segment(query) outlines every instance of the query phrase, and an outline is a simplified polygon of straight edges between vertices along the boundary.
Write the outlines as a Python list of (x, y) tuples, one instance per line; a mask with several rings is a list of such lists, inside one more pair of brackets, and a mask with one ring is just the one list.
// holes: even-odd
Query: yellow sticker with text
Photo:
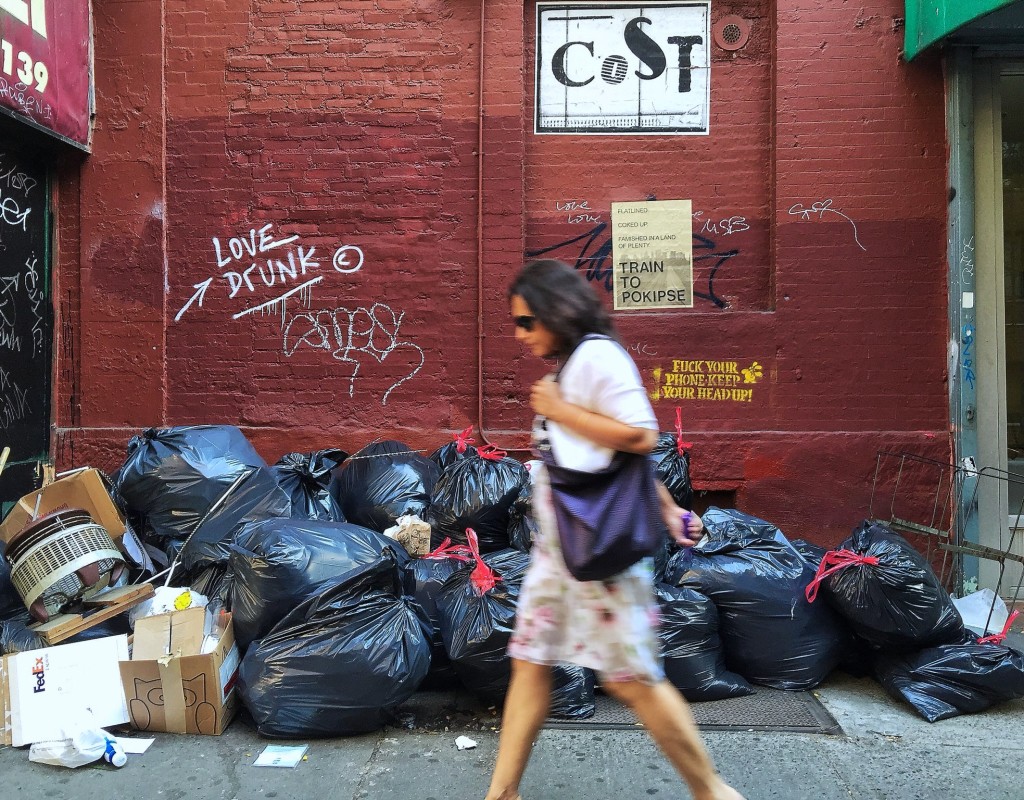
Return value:
[(658, 367), (652, 371), (655, 387), (651, 394), (652, 400), (702, 400), (716, 402), (752, 402), (754, 395), (754, 386), (763, 378), (764, 370), (759, 361), (750, 362), (674, 359), (669, 368)]

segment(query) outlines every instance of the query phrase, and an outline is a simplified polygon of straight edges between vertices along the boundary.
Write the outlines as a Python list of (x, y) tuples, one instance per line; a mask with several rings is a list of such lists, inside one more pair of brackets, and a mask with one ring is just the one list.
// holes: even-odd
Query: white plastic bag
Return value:
[(176, 610), (180, 611), (193, 607), (204, 607), (208, 605), (207, 597), (186, 587), (157, 587), (153, 596), (133, 607), (129, 612), (129, 621), (133, 630), (137, 619), (171, 612)]
[(965, 627), (982, 636), (1001, 632), (1008, 618), (1009, 613), (1005, 602), (990, 589), (986, 588), (973, 593), (961, 598), (953, 598), (952, 602), (962, 617)]
[(103, 758), (106, 748), (106, 737), (102, 729), (82, 729), (67, 739), (32, 743), (28, 760), (39, 763), (75, 768), (92, 763)]
[(66, 739), (33, 743), (30, 748), (29, 757), (30, 761), (52, 765), (74, 768), (90, 764), (101, 759), (118, 768), (123, 767), (127, 762), (127, 757), (119, 741), (104, 730), (95, 728), (85, 728)]

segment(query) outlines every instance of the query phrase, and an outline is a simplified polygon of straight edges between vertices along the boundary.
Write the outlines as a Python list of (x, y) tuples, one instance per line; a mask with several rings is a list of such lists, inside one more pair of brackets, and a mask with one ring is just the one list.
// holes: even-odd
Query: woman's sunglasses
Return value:
[(527, 332), (531, 332), (533, 330), (536, 320), (535, 316), (531, 315), (520, 315), (522, 316), (517, 316), (513, 319), (515, 327), (521, 328)]

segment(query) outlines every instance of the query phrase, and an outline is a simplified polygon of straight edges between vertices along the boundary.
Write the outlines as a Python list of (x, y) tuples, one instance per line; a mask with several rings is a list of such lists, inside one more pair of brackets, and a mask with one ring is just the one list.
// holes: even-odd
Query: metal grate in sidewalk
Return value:
[[(843, 734), (840, 725), (810, 691), (795, 692), (756, 686), (754, 693), (747, 696), (716, 701), (689, 704), (699, 729), (709, 731), (771, 731), (813, 733), (832, 735)], [(589, 729), (634, 729), (640, 724), (631, 710), (610, 697), (599, 693), (596, 699), (596, 714), (587, 720), (548, 719), (545, 727), (552, 729), (578, 730)]]

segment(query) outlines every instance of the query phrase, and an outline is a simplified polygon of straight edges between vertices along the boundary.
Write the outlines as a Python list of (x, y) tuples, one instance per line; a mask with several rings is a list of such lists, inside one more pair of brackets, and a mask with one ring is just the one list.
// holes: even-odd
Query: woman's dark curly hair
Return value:
[(529, 307), (534, 316), (557, 337), (559, 348), (557, 355), (564, 357), (573, 351), (583, 337), (588, 334), (603, 334), (618, 340), (611, 318), (600, 299), (583, 276), (564, 262), (552, 259), (532, 261), (524, 267), (509, 287), (508, 298), (519, 296)]

